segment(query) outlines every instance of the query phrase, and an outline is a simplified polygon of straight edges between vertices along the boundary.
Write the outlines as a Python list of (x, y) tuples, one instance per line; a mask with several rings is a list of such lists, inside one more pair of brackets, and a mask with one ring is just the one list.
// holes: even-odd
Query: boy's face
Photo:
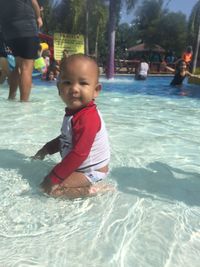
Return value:
[(69, 109), (73, 110), (77, 110), (81, 108), (86, 106), (89, 102), (97, 97), (102, 86), (98, 82), (98, 76), (97, 67), (94, 62), (88, 60), (83, 58), (75, 58), (64, 65), (61, 71), (60, 76), (60, 80), (58, 86), (60, 96)]

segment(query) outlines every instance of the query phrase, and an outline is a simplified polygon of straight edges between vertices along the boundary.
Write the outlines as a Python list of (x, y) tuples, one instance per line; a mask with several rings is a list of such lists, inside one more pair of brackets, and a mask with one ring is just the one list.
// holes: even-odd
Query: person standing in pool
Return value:
[(138, 67), (137, 67), (135, 75), (135, 79), (138, 80), (146, 80), (148, 75), (149, 69), (149, 64), (147, 62), (146, 57), (143, 56), (141, 59), (141, 60)]
[(5, 37), (6, 43), (11, 49), (16, 61), (15, 69), (11, 72), (10, 77), (10, 89), (8, 99), (12, 100), (15, 99), (18, 86), (20, 91), (20, 101), (28, 101), (30, 95), (32, 83), (32, 74), (34, 62), (34, 59), (36, 59), (39, 46), (38, 29), (43, 25), (42, 19), (40, 13), (40, 8), (38, 4), (37, 0), (0, 0), (0, 20), (2, 27), (2, 31)]
[(175, 86), (181, 86), (184, 80), (187, 76), (190, 76), (195, 77), (195, 75), (191, 74), (187, 69), (187, 65), (185, 61), (183, 60), (179, 60), (179, 62), (177, 64), (176, 69), (170, 68), (172, 67), (165, 66), (165, 68), (173, 72), (174, 74), (173, 80), (171, 81), (170, 85)]
[(64, 117), (60, 135), (56, 138), (45, 144), (33, 157), (33, 159), (44, 159), (47, 154), (53, 154), (59, 151), (62, 158), (61, 162), (56, 165), (44, 179), (41, 185), (44, 192), (54, 196), (79, 197), (95, 194), (100, 188), (99, 181), (104, 180), (108, 173), (108, 166), (110, 158), (110, 152), (107, 132), (102, 117), (99, 112), (95, 103), (95, 100), (98, 96), (101, 89), (99, 82), (99, 69), (97, 63), (90, 57), (80, 54), (76, 54), (62, 59), (60, 68), (61, 70), (59, 79), (57, 84), (60, 97), (67, 106)]

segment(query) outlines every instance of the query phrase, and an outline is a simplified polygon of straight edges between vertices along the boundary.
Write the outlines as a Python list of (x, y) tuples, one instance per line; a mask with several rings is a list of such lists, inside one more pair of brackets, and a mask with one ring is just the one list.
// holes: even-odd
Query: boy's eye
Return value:
[(60, 82), (62, 83), (60, 84), (65, 85), (70, 85), (71, 83), (69, 80), (65, 80)]
[(89, 84), (85, 81), (80, 81), (80, 85), (87, 85)]

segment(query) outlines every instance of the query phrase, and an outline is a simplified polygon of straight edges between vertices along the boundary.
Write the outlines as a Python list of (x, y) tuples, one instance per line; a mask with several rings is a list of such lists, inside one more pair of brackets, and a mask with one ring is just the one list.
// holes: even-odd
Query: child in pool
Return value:
[(96, 62), (92, 59), (84, 55), (76, 54), (62, 60), (60, 76), (57, 86), (61, 98), (67, 106), (64, 117), (60, 135), (56, 138), (47, 143), (35, 154), (34, 159), (43, 159), (48, 154), (53, 154), (60, 151), (62, 159), (50, 172), (44, 179), (41, 185), (44, 192), (54, 196), (80, 197), (95, 194), (98, 190), (98, 183), (96, 188), (94, 184), (102, 180), (107, 176), (108, 170), (108, 165), (110, 158), (110, 153), (107, 132), (102, 118), (95, 104), (95, 98), (97, 98), (101, 89), (99, 82), (99, 70)]
[(195, 75), (191, 74), (187, 69), (187, 65), (185, 61), (184, 60), (180, 60), (177, 65), (176, 69), (170, 68), (172, 67), (165, 66), (165, 68), (171, 71), (175, 74), (173, 79), (170, 84), (170, 85), (175, 86), (181, 86), (184, 80), (187, 76), (190, 76), (195, 77)]

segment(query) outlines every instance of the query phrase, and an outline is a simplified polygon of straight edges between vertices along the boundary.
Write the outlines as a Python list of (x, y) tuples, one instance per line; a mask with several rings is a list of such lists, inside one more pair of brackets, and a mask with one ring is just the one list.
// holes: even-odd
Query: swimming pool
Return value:
[(136, 81), (131, 77), (116, 77), (114, 81), (101, 78), (103, 89), (97, 103), (104, 117), (108, 130), (111, 144), (112, 158), (110, 166), (111, 170), (108, 181), (117, 186), (117, 191), (92, 198), (69, 200), (55, 199), (44, 196), (38, 189), (38, 185), (44, 176), (54, 165), (60, 159), (59, 155), (50, 156), (44, 161), (31, 161), (30, 158), (45, 142), (58, 135), (63, 116), (64, 106), (59, 97), (54, 83), (47, 83), (34, 80), (34, 84), (30, 103), (23, 103), (6, 101), (8, 92), (5, 84), (0, 90), (0, 204), (0, 267), (25, 267), (29, 266), (52, 267), (84, 267), (123, 267), (199, 267), (200, 249), (200, 144), (199, 136), (200, 128), (200, 111), (199, 86), (184, 85), (182, 90), (169, 87), (171, 77), (149, 77), (147, 81)]

